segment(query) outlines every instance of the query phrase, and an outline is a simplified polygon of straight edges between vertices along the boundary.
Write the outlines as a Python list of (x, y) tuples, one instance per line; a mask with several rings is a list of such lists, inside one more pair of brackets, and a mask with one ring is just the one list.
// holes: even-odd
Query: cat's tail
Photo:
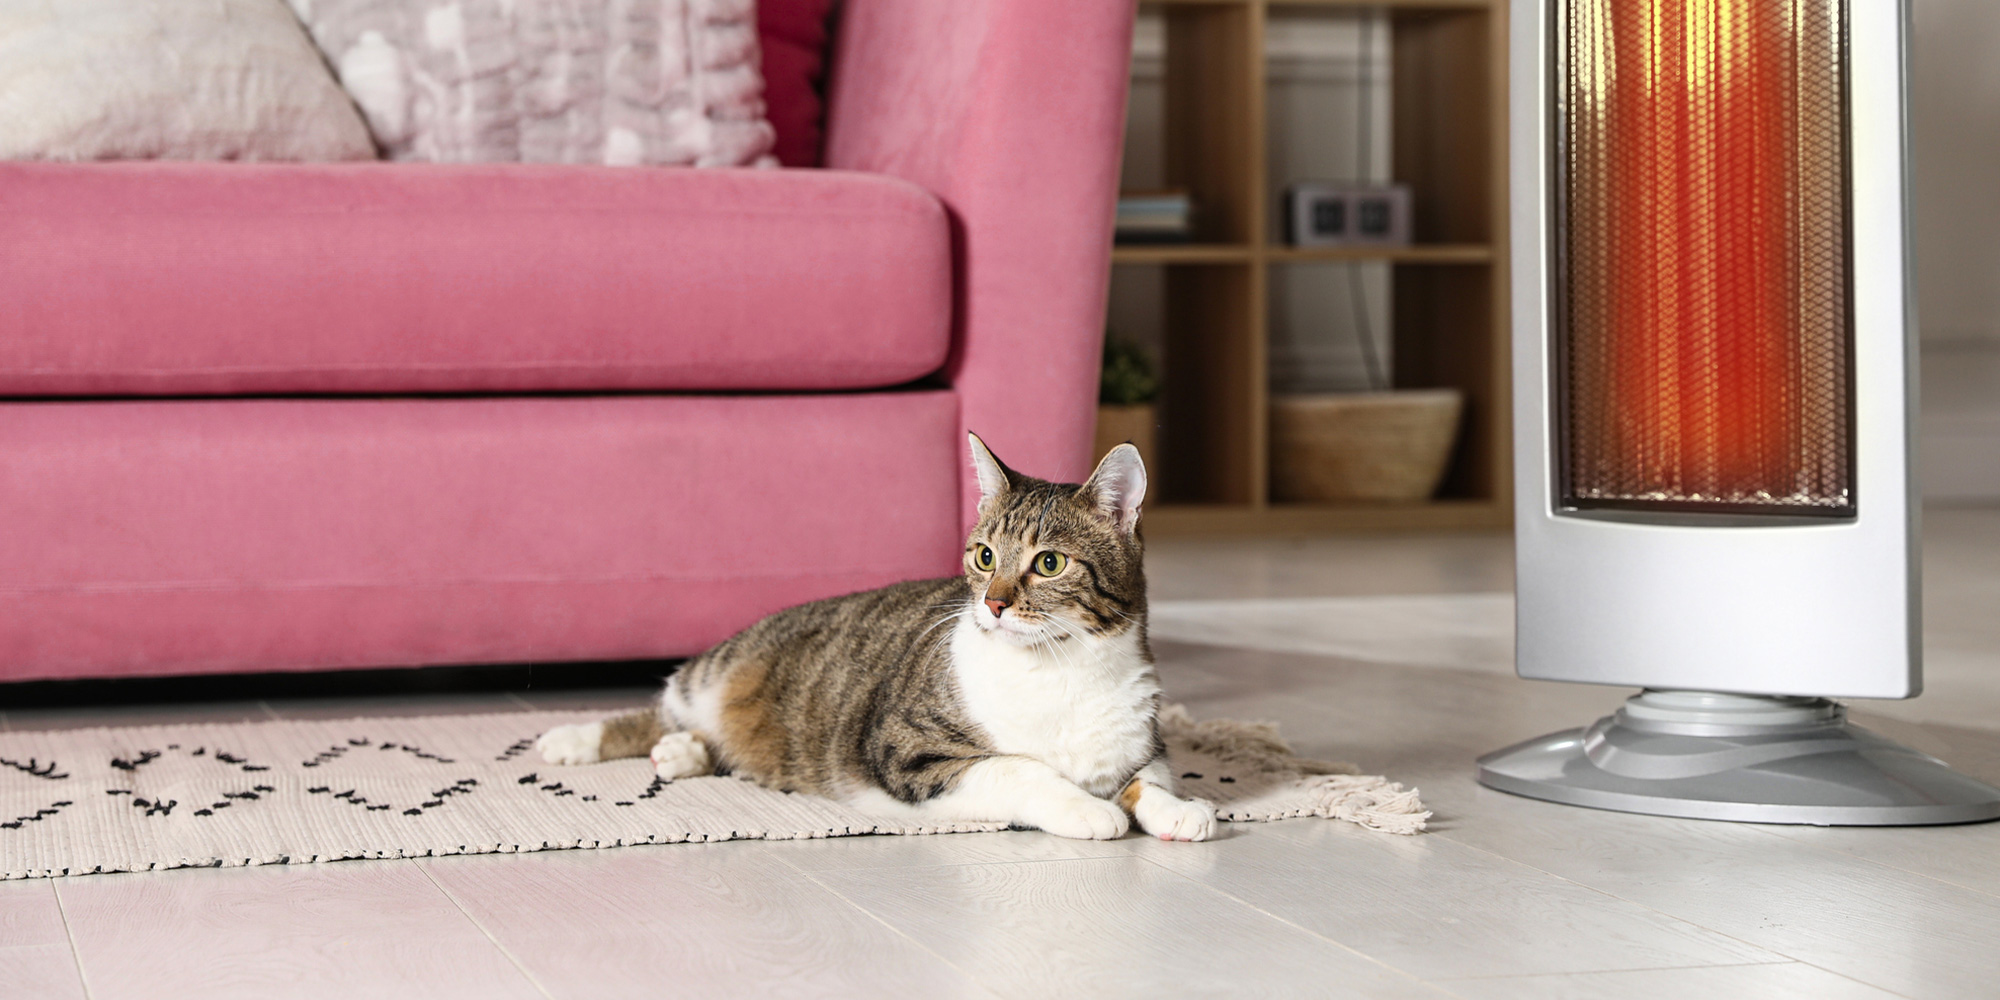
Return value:
[(619, 758), (647, 756), (668, 730), (658, 707), (653, 707), (595, 722), (558, 726), (543, 734), (535, 743), (545, 761), (555, 764), (584, 764)]

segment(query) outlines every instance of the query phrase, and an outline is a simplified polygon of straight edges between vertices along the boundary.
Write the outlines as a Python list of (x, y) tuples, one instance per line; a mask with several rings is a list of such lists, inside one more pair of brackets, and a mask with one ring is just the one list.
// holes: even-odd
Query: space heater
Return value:
[(1510, 5), (1518, 671), (1525, 678), (1639, 687), (1644, 690), (1596, 724), (1535, 739), (1480, 758), (1479, 781), (1496, 789), (1575, 805), (1709, 819), (1812, 824), (1927, 824), (2000, 818), (2000, 793), (1929, 757), (1848, 723), (1837, 698), (1909, 698), (1920, 691), (1920, 619), (1915, 496), (1910, 465), (1915, 386), (1905, 220), (1906, 5), (1902, 0), (1518, 0)]

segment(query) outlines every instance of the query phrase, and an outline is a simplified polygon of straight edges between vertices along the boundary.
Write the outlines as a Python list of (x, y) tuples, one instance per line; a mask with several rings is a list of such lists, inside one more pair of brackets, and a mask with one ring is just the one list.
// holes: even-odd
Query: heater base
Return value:
[(1958, 773), (1939, 760), (1846, 722), (1845, 708), (1828, 700), (1647, 690), (1592, 726), (1547, 735), (1480, 757), (1478, 779), (1482, 785), (1523, 796), (1599, 809), (1713, 820), (1808, 825), (1925, 825), (1976, 822), (2000, 818), (2000, 790)]

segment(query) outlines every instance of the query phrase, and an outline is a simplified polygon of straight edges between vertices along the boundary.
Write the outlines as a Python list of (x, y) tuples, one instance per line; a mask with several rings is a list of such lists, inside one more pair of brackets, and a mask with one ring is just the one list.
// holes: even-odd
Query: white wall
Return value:
[(1915, 31), (1911, 90), (1913, 225), (1923, 369), (1922, 471), (1926, 498), (1940, 500), (2000, 501), (2000, 3), (1995, 0), (1914, 0)]
[(2000, 3), (1993, 0), (1915, 0), (1916, 35), (1913, 48), (1912, 110), (1914, 218), (1919, 300), (1924, 339), (1928, 342), (1975, 340), (2000, 343)]

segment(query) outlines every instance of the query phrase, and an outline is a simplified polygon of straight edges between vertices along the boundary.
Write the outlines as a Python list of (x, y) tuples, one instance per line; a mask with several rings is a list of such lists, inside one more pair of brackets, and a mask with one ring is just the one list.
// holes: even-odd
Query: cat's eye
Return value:
[(988, 546), (983, 544), (978, 544), (975, 549), (974, 556), (975, 566), (982, 571), (989, 572), (993, 570), (996, 562), (994, 551)]
[(1040, 552), (1036, 557), (1034, 563), (1034, 570), (1043, 577), (1054, 577), (1060, 575), (1067, 567), (1069, 559), (1065, 554), (1051, 550)]

